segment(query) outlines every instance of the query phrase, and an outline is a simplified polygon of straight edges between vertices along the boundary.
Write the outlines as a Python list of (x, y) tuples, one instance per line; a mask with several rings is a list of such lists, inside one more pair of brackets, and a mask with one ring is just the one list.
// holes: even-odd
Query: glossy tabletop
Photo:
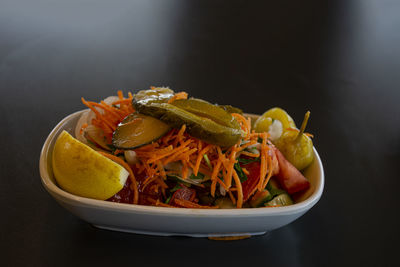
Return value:
[[(0, 0), (0, 146), (0, 204), (0, 253), (2, 266), (150, 266), (177, 265), (206, 266), (210, 265), (251, 266), (394, 266), (397, 258), (400, 220), (398, 214), (399, 195), (400, 123), (400, 1), (168, 1), (128, 1), (84, 0), (8, 1)], [(187, 91), (190, 95), (216, 103), (237, 106), (249, 113), (262, 114), (266, 109), (276, 106), (286, 109), (299, 125), (306, 110), (312, 111), (308, 131), (314, 134), (314, 143), (324, 164), (326, 181), (322, 198), (308, 213), (289, 225), (264, 235), (239, 241), (221, 242), (201, 238), (157, 237), (100, 230), (82, 221), (57, 204), (40, 184), (39, 165), (40, 149), (52, 128), (67, 115), (84, 108), (79, 98), (98, 101), (121, 90), (126, 93), (148, 88), (152, 85)]]

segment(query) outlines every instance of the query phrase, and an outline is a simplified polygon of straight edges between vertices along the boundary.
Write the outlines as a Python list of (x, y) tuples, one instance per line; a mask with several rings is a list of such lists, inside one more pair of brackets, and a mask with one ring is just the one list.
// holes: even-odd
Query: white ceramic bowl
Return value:
[(193, 236), (191, 237), (252, 235), (261, 234), (289, 224), (301, 216), (317, 203), (322, 194), (324, 185), (324, 175), (322, 163), (317, 152), (314, 147), (314, 154), (315, 158), (312, 164), (303, 172), (312, 185), (310, 189), (299, 197), (296, 204), (290, 206), (269, 208), (217, 209), (185, 209), (158, 207), (116, 203), (85, 198), (73, 195), (59, 188), (54, 179), (51, 163), (51, 155), (55, 141), (62, 130), (66, 130), (73, 135), (76, 124), (80, 116), (85, 111), (79, 111), (64, 118), (52, 131), (45, 142), (40, 155), (40, 171), (42, 184), (51, 195), (65, 208), (83, 220), (88, 222), (97, 227), (113, 230), (145, 234), (169, 236), (174, 235)]

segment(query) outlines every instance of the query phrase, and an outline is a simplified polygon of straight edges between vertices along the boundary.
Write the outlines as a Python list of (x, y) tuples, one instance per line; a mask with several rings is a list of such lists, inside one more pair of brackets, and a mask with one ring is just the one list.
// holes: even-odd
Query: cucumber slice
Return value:
[(292, 205), (293, 203), (293, 202), (291, 198), (288, 194), (281, 194), (277, 196), (270, 201), (264, 204), (266, 207), (277, 206), (283, 206)]
[(116, 148), (121, 149), (134, 149), (139, 147), (150, 143), (157, 140), (167, 133), (170, 129), (170, 126), (159, 120), (155, 118), (141, 114), (134, 113), (127, 116), (118, 126), (113, 135), (113, 144)]
[(249, 203), (250, 203), (250, 206), (254, 208), (260, 207), (266, 202), (272, 199), (272, 196), (268, 190), (263, 190), (265, 191), (258, 192), (253, 196)]
[(230, 198), (226, 197), (222, 197), (217, 199), (216, 199), (214, 204), (220, 208), (218, 209), (232, 209), (236, 208), (236, 205), (233, 204)]

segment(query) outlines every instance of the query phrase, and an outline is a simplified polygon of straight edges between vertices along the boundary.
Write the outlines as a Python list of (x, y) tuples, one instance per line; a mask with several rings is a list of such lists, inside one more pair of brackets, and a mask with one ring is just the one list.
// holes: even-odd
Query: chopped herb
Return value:
[(166, 200), (165, 203), (168, 204), (169, 204), (170, 201), (172, 197), (172, 193)]
[(200, 180), (204, 179), (204, 177), (205, 175), (199, 172), (197, 176), (196, 176), (192, 173), (189, 178), (189, 179), (196, 180)]
[(172, 193), (180, 189), (182, 189), (181, 185), (179, 184), (177, 184), (174, 186), (175, 187), (170, 190), (171, 194)]
[(211, 181), (209, 180), (206, 181), (201, 184), (204, 185), (206, 187), (210, 187), (211, 185)]
[(238, 161), (244, 165), (254, 162), (259, 162), (260, 160), (259, 156), (258, 158), (238, 158)]
[(189, 182), (185, 182), (185, 180), (177, 174), (170, 174), (166, 176), (168, 177), (166, 178), (169, 178), (173, 180), (182, 184), (187, 187), (191, 187), (191, 184)]
[(210, 169), (211, 171), (213, 169), (210, 161), (207, 154), (204, 154), (203, 156), (206, 162), (206, 163)]
[(234, 164), (234, 168), (236, 171), (241, 182), (243, 182), (247, 180), (248, 178), (247, 176), (243, 171), (239, 163), (240, 162), (238, 162)]
[[(170, 203), (172, 196), (173, 198), (174, 192), (175, 192), (179, 190), (184, 188), (185, 186), (185, 184), (183, 183), (176, 183), (174, 187), (173, 188), (169, 190), (169, 194), (168, 198), (165, 201), (166, 204), (169, 204)], [(189, 185), (190, 187), (190, 184)]]
[(258, 143), (262, 143), (263, 141), (264, 140), (260, 137), (258, 137), (257, 141)]

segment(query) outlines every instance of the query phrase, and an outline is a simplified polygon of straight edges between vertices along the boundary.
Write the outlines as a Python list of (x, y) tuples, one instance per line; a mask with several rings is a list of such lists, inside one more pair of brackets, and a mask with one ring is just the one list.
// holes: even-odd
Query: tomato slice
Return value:
[(302, 173), (288, 161), (286, 159), (282, 153), (277, 149), (275, 150), (277, 157), (278, 161), (280, 170), (277, 176), (279, 182), (282, 187), (290, 194), (292, 194), (309, 188), (310, 184), (308, 180), (304, 177)]
[(174, 193), (169, 201), (170, 205), (176, 206), (174, 199), (187, 200), (193, 202), (195, 198), (196, 194), (196, 192), (195, 190), (182, 185), (180, 186), (183, 188), (181, 188), (174, 192)]
[(247, 176), (248, 178), (246, 181), (242, 182), (243, 198), (243, 202), (247, 201), (256, 188), (259, 181), (260, 173), (260, 162), (256, 161), (256, 162), (247, 163), (247, 164), (240, 163), (241, 167), (246, 169), (249, 173)]
[(128, 178), (123, 188), (117, 193), (112, 197), (108, 199), (108, 201), (120, 203), (133, 203), (133, 192), (130, 188), (131, 180), (129, 179)]

